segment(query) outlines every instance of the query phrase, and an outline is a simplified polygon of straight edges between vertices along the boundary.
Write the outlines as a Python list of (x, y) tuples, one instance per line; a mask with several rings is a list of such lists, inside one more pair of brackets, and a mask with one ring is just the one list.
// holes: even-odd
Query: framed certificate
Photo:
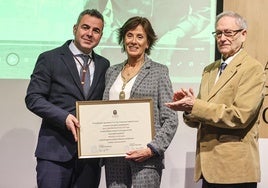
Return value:
[(131, 99), (127, 100), (96, 101), (76, 101), (76, 114), (80, 124), (80, 128), (78, 128), (78, 158), (93, 158), (114, 157), (125, 156), (127, 151), (145, 148), (152, 139), (154, 135), (153, 108), (153, 104), (152, 99), (136, 99), (134, 100)]

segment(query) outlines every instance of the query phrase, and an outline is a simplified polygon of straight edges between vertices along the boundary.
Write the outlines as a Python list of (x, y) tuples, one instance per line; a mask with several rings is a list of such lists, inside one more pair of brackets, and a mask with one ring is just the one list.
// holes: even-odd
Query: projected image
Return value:
[(60, 0), (49, 1), (33, 0), (24, 1), (20, 0), (11, 0), (9, 1), (0, 1), (0, 21), (1, 25), (0, 36), (0, 79), (29, 79), (32, 72), (38, 55), (43, 52), (61, 45), (68, 39), (73, 38), (72, 29), (73, 26), (76, 21), (78, 15), (83, 9), (84, 5), (83, 0), (72, 0), (68, 1)]
[[(209, 0), (196, 1), (192, 0), (185, 1), (179, 0), (139, 0), (135, 1), (117, 0), (71, 0), (66, 2), (62, 0), (48, 1), (38, 1), (30, 0), (26, 3), (21, 1), (9, 1), (0, 3), (0, 7), (7, 7), (0, 14), (0, 21), (6, 25), (6, 30), (0, 31), (0, 67), (1, 69), (0, 78), (6, 78), (29, 79), (31, 73), (38, 55), (44, 51), (51, 49), (63, 44), (67, 40), (73, 38), (72, 32), (72, 28), (76, 21), (78, 15), (83, 9), (90, 8), (95, 8), (104, 14), (105, 26), (102, 39), (95, 51), (108, 58), (113, 65), (121, 62), (126, 58), (125, 54), (121, 52), (121, 48), (117, 43), (117, 29), (129, 18), (133, 16), (140, 16), (147, 17), (150, 21), (159, 39), (150, 56), (152, 59), (169, 67), (172, 83), (199, 82), (201, 73), (205, 65), (214, 60), (214, 39), (211, 34), (214, 29), (215, 10), (216, 8), (215, 1)], [(16, 15), (9, 10), (11, 10), (18, 10)]]
[(100, 48), (101, 48), (100, 52), (111, 60), (112, 64), (119, 63), (127, 57), (121, 53), (120, 48), (117, 43), (117, 29), (129, 18), (133, 16), (141, 16), (146, 17), (150, 20), (159, 39), (156, 47), (152, 50), (151, 57), (152, 59), (168, 66), (170, 70), (170, 75), (173, 82), (198, 82), (203, 67), (214, 59), (214, 40), (211, 35), (213, 28), (215, 13), (213, 14), (216, 5), (212, 4), (211, 0), (194, 1), (194, 0), (185, 1), (171, 0), (150, 0), (136, 1), (114, 0), (88, 0), (84, 8), (96, 8), (102, 12), (105, 18), (105, 29)]

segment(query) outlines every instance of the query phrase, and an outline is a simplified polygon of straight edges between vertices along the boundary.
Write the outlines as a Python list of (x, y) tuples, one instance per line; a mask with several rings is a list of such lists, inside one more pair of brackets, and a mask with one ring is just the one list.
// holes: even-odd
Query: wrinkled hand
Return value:
[(165, 103), (166, 106), (176, 111), (184, 111), (191, 112), (195, 99), (194, 93), (192, 89), (191, 88), (188, 90), (182, 89), (178, 91), (175, 92), (173, 98), (173, 102)]
[(67, 129), (71, 131), (74, 137), (75, 141), (76, 143), (78, 139), (77, 134), (77, 128), (81, 127), (80, 126), (79, 122), (77, 118), (71, 114), (69, 114), (66, 119), (66, 125)]
[(124, 158), (128, 159), (133, 160), (137, 162), (142, 162), (148, 159), (153, 156), (153, 153), (150, 148), (147, 147), (146, 149), (143, 149), (131, 151), (127, 152), (127, 156)]
[(180, 89), (182, 90), (179, 90), (175, 92), (174, 93), (173, 98), (173, 102), (183, 99), (187, 94), (185, 89)]

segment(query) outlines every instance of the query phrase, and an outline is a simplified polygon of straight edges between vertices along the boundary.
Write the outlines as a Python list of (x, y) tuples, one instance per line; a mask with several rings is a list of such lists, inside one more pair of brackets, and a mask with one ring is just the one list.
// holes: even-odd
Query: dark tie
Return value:
[(220, 76), (226, 67), (227, 65), (227, 63), (223, 62), (222, 62), (220, 66), (220, 71), (219, 76)]
[(87, 98), (90, 87), (90, 75), (89, 66), (90, 62), (88, 63), (89, 58), (90, 60), (90, 56), (88, 55), (83, 54), (79, 54), (79, 57), (81, 57), (83, 61), (82, 68), (81, 66), (80, 72), (80, 76), (81, 82), (83, 86), (84, 97), (85, 96)]

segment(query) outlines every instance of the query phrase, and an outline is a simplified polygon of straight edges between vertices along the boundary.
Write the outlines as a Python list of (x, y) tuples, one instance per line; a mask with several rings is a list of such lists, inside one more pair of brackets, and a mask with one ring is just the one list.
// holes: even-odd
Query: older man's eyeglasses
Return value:
[(220, 30), (213, 32), (212, 31), (212, 35), (216, 38), (220, 38), (222, 35), (222, 34), (226, 37), (233, 37), (238, 33), (244, 30), (245, 29), (240, 29), (236, 30), (228, 30), (218, 31)]

